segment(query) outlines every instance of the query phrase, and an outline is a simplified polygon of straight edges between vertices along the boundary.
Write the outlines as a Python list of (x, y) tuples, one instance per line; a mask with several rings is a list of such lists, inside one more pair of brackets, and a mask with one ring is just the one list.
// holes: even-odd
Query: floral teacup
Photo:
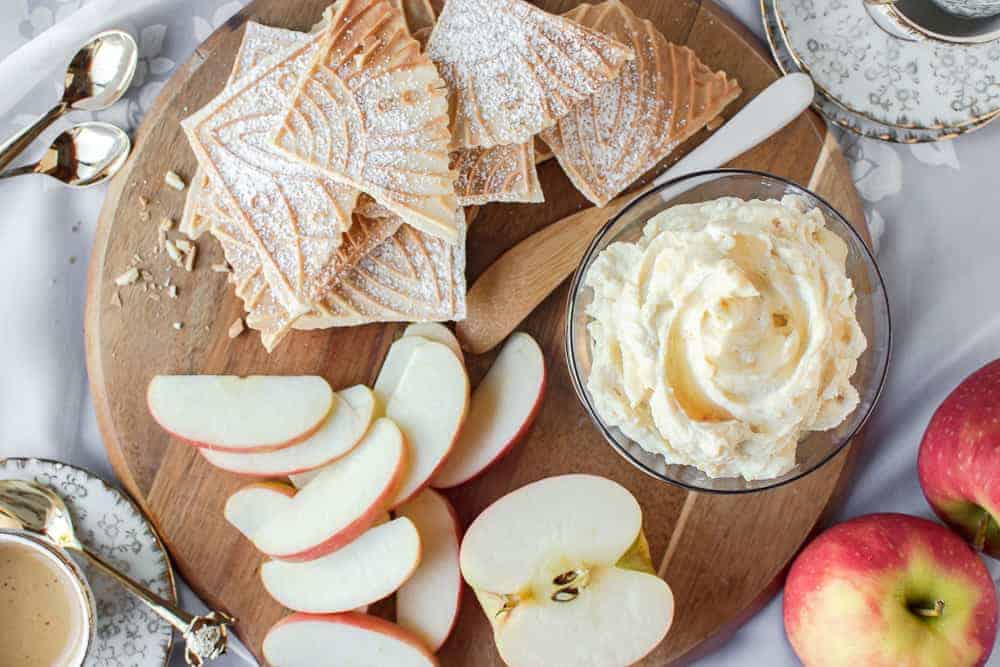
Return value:
[(879, 27), (893, 37), (909, 41), (932, 41), (950, 44), (979, 44), (1000, 39), (1000, 0), (864, 0), (866, 9)]

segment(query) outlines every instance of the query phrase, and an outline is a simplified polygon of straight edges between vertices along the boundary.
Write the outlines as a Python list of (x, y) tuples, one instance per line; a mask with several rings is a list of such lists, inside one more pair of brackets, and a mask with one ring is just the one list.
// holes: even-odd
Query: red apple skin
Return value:
[[(172, 437), (188, 445), (201, 449), (213, 449), (218, 451), (234, 453), (263, 453), (281, 450), (305, 441), (317, 432), (329, 416), (329, 412), (313, 426), (304, 432), (284, 442), (267, 443), (246, 447), (229, 447), (211, 443), (197, 441), (188, 439), (172, 431), (170, 427), (161, 422), (152, 404), (150, 388), (147, 387), (146, 397), (147, 409), (150, 415), (157, 424)], [(331, 410), (333, 409), (334, 401), (331, 405)]]
[[(395, 500), (388, 509), (393, 510), (409, 502), (415, 498), (424, 490), (432, 487), (432, 481), (434, 477), (444, 466), (447, 461), (448, 457), (453, 450), (460, 436), (467, 415), (470, 402), (468, 393), (467, 392), (465, 409), (456, 429), (451, 439), (449, 447), (445, 453), (427, 478), (405, 498)], [(410, 451), (410, 445), (407, 439), (406, 444), (407, 451)], [(398, 484), (402, 485), (402, 478)], [(404, 440), (407, 438), (404, 432)]]
[[(432, 646), (428, 647), (435, 653), (440, 649), (451, 635), (457, 623), (463, 600), (463, 592), (464, 586), (460, 569), (456, 572), (459, 582), (457, 597), (454, 607), (454, 611), (449, 628), (442, 641), (438, 646)], [(462, 534), (461, 523), (452, 503), (448, 498), (433, 489), (424, 489), (429, 492), (438, 494), (444, 502), (450, 516), (456, 540), (456, 544), (460, 547), (462, 539)]]
[(918, 461), (919, 479), (926, 499), (940, 518), (968, 541), (975, 544), (978, 532), (985, 526), (985, 534), (981, 537), (983, 551), (994, 558), (1000, 558), (1000, 358), (978, 370), (958, 385), (941, 404), (930, 421), (920, 446)]
[(287, 624), (305, 621), (322, 621), (354, 626), (362, 629), (380, 633), (392, 637), (410, 645), (426, 656), (432, 665), (440, 665), (434, 654), (430, 652), (413, 633), (392, 622), (368, 614), (351, 611), (335, 614), (310, 614), (298, 612), (290, 615), (279, 621), (269, 630), (268, 634), (278, 628)]
[(290, 553), (267, 553), (268, 556), (275, 559), (293, 562), (305, 562), (317, 559), (327, 555), (347, 545), (366, 531), (389, 509), (389, 504), (399, 488), (409, 464), (408, 450), (404, 447), (403, 454), (392, 474), (390, 482), (372, 505), (352, 522), (320, 543), (302, 551)]
[[(536, 400), (527, 418), (513, 436), (495, 455), (491, 460), (472, 474), (458, 481), (449, 480), (446, 484), (435, 484), (434, 476), (431, 477), (431, 486), (435, 488), (444, 489), (454, 488), (478, 478), (495, 465), (505, 458), (510, 451), (526, 437), (534, 423), (540, 410), (548, 386), (548, 370), (546, 366), (543, 370), (542, 379)], [(456, 443), (458, 438), (456, 435)], [(443, 465), (438, 467), (443, 468)]]
[[(823, 532), (800, 553), (791, 568), (785, 585), (784, 622), (790, 645), (806, 667), (971, 667), (984, 665), (991, 653), (997, 630), (997, 595), (988, 572), (978, 555), (954, 533), (930, 520), (901, 514), (872, 514), (841, 523)], [(946, 603), (940, 618), (922, 618), (911, 611), (907, 605), (926, 604), (940, 598)]]

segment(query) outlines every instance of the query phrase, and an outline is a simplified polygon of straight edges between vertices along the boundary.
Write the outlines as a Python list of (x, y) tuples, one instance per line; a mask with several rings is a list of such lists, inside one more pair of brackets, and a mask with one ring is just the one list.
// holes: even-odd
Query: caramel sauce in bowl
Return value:
[(82, 571), (65, 552), (32, 535), (18, 531), (0, 530), (0, 665), (18, 665), (22, 667), (78, 667), (83, 664), (96, 631), (96, 613), (93, 595)]

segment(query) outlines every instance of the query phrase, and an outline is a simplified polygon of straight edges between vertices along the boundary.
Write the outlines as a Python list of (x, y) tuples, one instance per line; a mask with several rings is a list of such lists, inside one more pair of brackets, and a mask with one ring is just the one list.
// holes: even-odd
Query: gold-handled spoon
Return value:
[(58, 118), (70, 110), (98, 111), (109, 107), (121, 98), (132, 82), (138, 60), (138, 48), (134, 39), (126, 31), (112, 30), (98, 34), (80, 49), (70, 62), (65, 75), (63, 96), (59, 102), (30, 126), (0, 145), (0, 171), (11, 164), (24, 149)]
[(222, 612), (213, 611), (204, 616), (194, 616), (184, 611), (120, 572), (80, 542), (75, 533), (71, 517), (63, 499), (52, 490), (36, 483), (19, 480), (0, 480), (0, 522), (8, 526), (15, 525), (22, 530), (39, 535), (60, 547), (80, 553), (100, 570), (120, 583), (159, 616), (180, 632), (186, 643), (186, 658), (189, 665), (199, 666), (224, 654), (227, 646), (228, 628), (236, 620)]
[(131, 141), (124, 131), (110, 124), (98, 122), (88, 122), (74, 126), (57, 136), (38, 162), (10, 170), (0, 175), (0, 179), (27, 174), (39, 174), (46, 175), (74, 187), (85, 187), (101, 183), (115, 175), (124, 164), (131, 149)]

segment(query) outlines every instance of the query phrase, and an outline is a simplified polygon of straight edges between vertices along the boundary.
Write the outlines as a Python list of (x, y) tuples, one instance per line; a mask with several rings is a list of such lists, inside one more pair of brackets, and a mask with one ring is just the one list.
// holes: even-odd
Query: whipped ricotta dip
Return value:
[(711, 477), (741, 476), (749, 481), (783, 475), (794, 467), (797, 444), (804, 433), (835, 428), (859, 405), (859, 394), (850, 382), (867, 342), (857, 320), (855, 289), (846, 272), (847, 244), (826, 227), (822, 213), (795, 195), (780, 200), (745, 200), (728, 197), (702, 203), (673, 206), (648, 220), (638, 241), (613, 243), (601, 252), (585, 276), (584, 286), (593, 289), (593, 299), (587, 310), (593, 357), (587, 385), (599, 416), (648, 451), (663, 456), (667, 463), (695, 466)]

